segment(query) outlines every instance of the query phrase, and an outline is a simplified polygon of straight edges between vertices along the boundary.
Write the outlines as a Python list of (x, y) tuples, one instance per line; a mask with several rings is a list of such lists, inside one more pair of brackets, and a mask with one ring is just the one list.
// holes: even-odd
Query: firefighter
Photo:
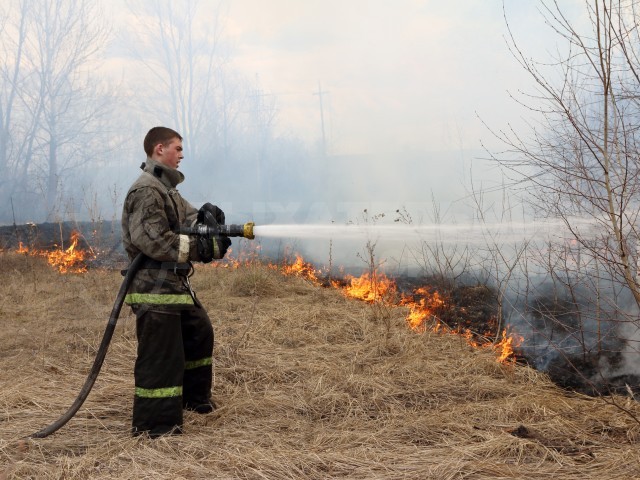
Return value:
[(190, 286), (189, 277), (193, 272), (192, 261), (210, 262), (223, 257), (232, 242), (226, 237), (192, 237), (178, 233), (180, 227), (213, 222), (224, 223), (224, 212), (217, 207), (208, 203), (197, 210), (182, 197), (176, 188), (185, 178), (178, 168), (183, 158), (182, 137), (174, 130), (164, 127), (154, 127), (145, 135), (144, 146), (147, 158), (141, 167), (143, 172), (130, 188), (125, 199), (122, 217), (123, 243), (130, 260), (140, 252), (146, 256), (124, 300), (136, 314), (137, 354), (134, 371), (135, 387), (132, 422), (132, 435), (147, 434), (153, 438), (166, 434), (182, 434), (184, 408), (203, 414), (212, 412), (216, 407), (211, 398), (214, 332), (210, 319)]

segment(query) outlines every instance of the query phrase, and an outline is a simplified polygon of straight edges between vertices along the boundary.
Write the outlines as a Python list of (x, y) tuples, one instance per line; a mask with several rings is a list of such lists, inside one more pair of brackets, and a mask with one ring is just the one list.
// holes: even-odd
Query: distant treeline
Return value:
[(57, 248), (67, 249), (71, 245), (74, 232), (79, 232), (77, 248), (104, 253), (114, 254), (118, 256), (124, 253), (121, 238), (121, 230), (119, 222), (105, 221), (98, 222), (50, 222), (37, 224), (33, 223), (18, 225), (10, 225), (0, 226), (0, 249), (7, 250), (16, 250), (22, 247), (31, 250), (49, 250)]

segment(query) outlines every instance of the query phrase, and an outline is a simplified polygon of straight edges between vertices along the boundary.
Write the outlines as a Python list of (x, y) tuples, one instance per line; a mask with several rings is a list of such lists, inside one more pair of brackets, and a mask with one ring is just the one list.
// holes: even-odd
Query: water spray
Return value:
[[(541, 220), (524, 222), (443, 224), (439, 223), (414, 225), (410, 224), (354, 224), (279, 224), (257, 225), (252, 222), (241, 224), (221, 224), (209, 225), (201, 224), (190, 227), (182, 227), (178, 233), (189, 235), (241, 237), (249, 239), (260, 238), (296, 238), (303, 239), (324, 238), (357, 239), (373, 237), (385, 239), (437, 241), (443, 243), (458, 243), (462, 241), (473, 243), (486, 241), (488, 234), (492, 238), (507, 241), (538, 238), (542, 239), (565, 238), (570, 232), (565, 222), (560, 220)], [(593, 227), (593, 222), (578, 219), (572, 222), (572, 229), (583, 229)]]
[[(506, 241), (528, 240), (539, 239), (543, 240), (571, 238), (570, 231), (565, 222), (561, 220), (543, 220), (541, 221), (493, 223), (474, 223), (444, 224), (440, 223), (413, 225), (409, 224), (343, 224), (273, 224), (257, 226), (252, 225), (252, 233), (261, 238), (288, 238), (311, 239), (315, 238), (348, 239), (376, 238), (392, 240), (413, 240), (444, 243), (485, 243), (488, 239)], [(588, 230), (594, 226), (593, 222), (577, 220), (571, 223), (573, 229)]]

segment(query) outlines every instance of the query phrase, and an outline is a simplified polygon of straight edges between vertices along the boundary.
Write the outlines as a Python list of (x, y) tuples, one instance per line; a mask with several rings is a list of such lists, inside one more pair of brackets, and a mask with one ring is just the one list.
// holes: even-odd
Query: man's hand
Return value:
[(218, 224), (225, 224), (225, 215), (223, 211), (218, 207), (207, 202), (199, 209), (197, 219), (197, 223), (201, 223), (209, 226), (214, 227)]
[(222, 259), (225, 255), (232, 242), (228, 237), (224, 236), (221, 236), (212, 238), (213, 254), (213, 259)]
[(212, 237), (204, 236), (198, 236), (197, 240), (198, 249), (198, 253), (201, 262), (208, 263), (214, 260), (219, 260), (224, 257), (232, 243), (229, 237), (222, 237), (216, 236)]
[[(208, 263), (215, 259), (219, 259), (223, 258), (231, 244), (231, 240), (227, 237), (223, 236), (198, 236), (197, 241), (198, 252), (202, 262)], [(215, 229), (218, 225), (225, 223), (225, 213), (218, 207), (209, 203), (205, 203), (198, 212), (197, 223), (206, 225)]]

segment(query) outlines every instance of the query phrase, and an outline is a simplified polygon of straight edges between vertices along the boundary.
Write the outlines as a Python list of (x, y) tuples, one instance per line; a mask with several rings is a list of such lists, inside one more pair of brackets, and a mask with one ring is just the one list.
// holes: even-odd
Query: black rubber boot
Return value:
[(197, 404), (187, 403), (184, 405), (184, 409), (189, 411), (193, 411), (200, 414), (205, 414), (212, 413), (216, 409), (216, 405), (213, 401), (209, 401), (209, 402)]

